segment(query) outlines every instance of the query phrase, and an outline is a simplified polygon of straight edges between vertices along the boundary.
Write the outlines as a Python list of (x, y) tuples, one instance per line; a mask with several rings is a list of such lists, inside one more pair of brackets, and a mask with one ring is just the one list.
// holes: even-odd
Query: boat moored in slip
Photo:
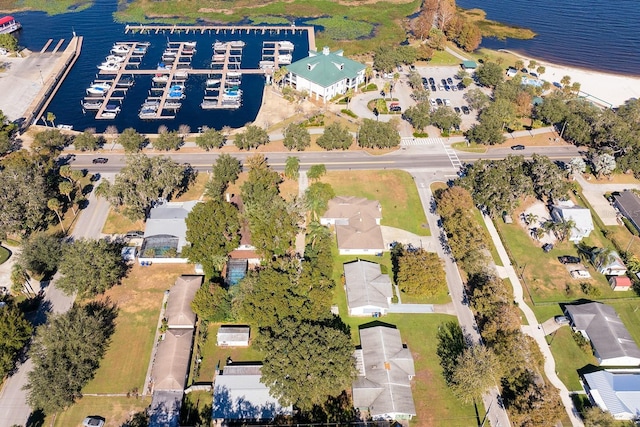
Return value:
[(234, 77), (241, 77), (242, 75), (242, 73), (237, 71), (228, 71), (227, 73), (227, 77), (233, 78)]
[(217, 108), (218, 104), (218, 102), (213, 100), (203, 100), (201, 104), (200, 105), (202, 109), (212, 109)]
[(196, 41), (186, 41), (188, 42), (183, 42), (183, 45), (186, 47), (195, 48), (197, 43)]
[(227, 43), (217, 41), (212, 44), (214, 50), (226, 50), (227, 46)]
[(127, 45), (123, 44), (119, 44), (115, 43), (111, 50), (111, 53), (116, 54), (124, 54), (128, 53), (131, 48)]
[(105, 83), (95, 83), (97, 84), (92, 84), (88, 89), (87, 87), (86, 92), (91, 95), (105, 96), (106, 92), (112, 87), (109, 84)]
[(283, 55), (278, 55), (278, 56), (277, 60), (278, 64), (283, 64), (288, 65), (286, 64), (291, 64), (292, 60), (292, 55), (290, 54), (281, 54)]
[(240, 40), (235, 40), (237, 41), (230, 41), (229, 44), (231, 48), (242, 48), (244, 47), (246, 43), (245, 42)]
[(90, 111), (95, 110), (99, 110), (103, 103), (102, 99), (96, 100), (88, 99), (84, 99), (86, 100), (81, 101), (82, 109)]
[(294, 49), (294, 45), (292, 42), (288, 41), (280, 41), (276, 43), (278, 44), (279, 49), (284, 50), (292, 50)]
[(166, 83), (168, 80), (170, 75), (157, 73), (152, 79), (153, 82), (156, 83)]
[(116, 84), (116, 87), (122, 87), (120, 88), (126, 87), (130, 87), (134, 85), (135, 81), (133, 78), (134, 77), (121, 77)]
[(124, 56), (114, 55), (110, 55), (105, 58), (105, 62), (108, 63), (119, 63), (124, 62), (125, 58)]
[(22, 27), (20, 23), (16, 21), (14, 17), (10, 16), (5, 16), (0, 19), (0, 34), (10, 34), (21, 29)]
[(181, 108), (182, 103), (174, 101), (166, 101), (164, 105), (164, 108), (168, 109), (172, 109), (176, 110)]
[(103, 118), (111, 119), (116, 117), (118, 113), (105, 111), (101, 113), (100, 117)]
[(224, 54), (214, 54), (212, 57), (212, 62), (224, 62), (226, 57)]
[(117, 71), (120, 69), (121, 65), (120, 63), (112, 62), (105, 62), (97, 66), (98, 69), (105, 71)]
[(219, 79), (207, 79), (206, 82), (206, 86), (209, 87), (213, 87), (218, 86), (221, 82), (221, 80)]

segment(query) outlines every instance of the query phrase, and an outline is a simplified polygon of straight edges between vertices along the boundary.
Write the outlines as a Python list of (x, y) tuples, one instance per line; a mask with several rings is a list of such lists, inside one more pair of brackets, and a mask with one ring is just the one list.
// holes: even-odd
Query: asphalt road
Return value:
[[(273, 168), (277, 170), (283, 170), (287, 157), (294, 156), (300, 158), (302, 168), (315, 164), (325, 164), (328, 170), (406, 169), (427, 169), (444, 170), (453, 168), (452, 164), (442, 146), (410, 146), (403, 149), (384, 155), (372, 155), (362, 151), (300, 152), (275, 152), (263, 153)], [(543, 154), (554, 160), (567, 161), (580, 154), (575, 146), (543, 146), (541, 147), (529, 147), (521, 151), (513, 151), (509, 149), (501, 149), (489, 150), (487, 154), (471, 153), (457, 151), (458, 156), (463, 163), (475, 161), (481, 159), (499, 159), (514, 154), (529, 157), (534, 153)], [(125, 154), (77, 154), (74, 160), (70, 163), (73, 168), (83, 168), (95, 173), (116, 173), (125, 165)], [(190, 164), (199, 171), (208, 171), (217, 158), (218, 154), (203, 152), (194, 153), (179, 152), (167, 154), (177, 162)], [(256, 152), (232, 153), (242, 161)], [(93, 164), (92, 160), (98, 157), (105, 157), (109, 161), (105, 164)]]
[[(435, 212), (435, 202), (429, 185), (435, 181), (441, 180), (446, 177), (439, 176), (424, 172), (412, 172), (432, 235), (439, 244), (435, 246), (438, 255), (444, 262), (447, 284), (457, 318), (465, 336), (469, 338), (475, 345), (481, 345), (482, 342), (474, 316), (468, 304), (468, 299), (465, 294), (464, 285), (457, 266), (452, 257), (445, 248), (446, 239), (443, 230), (439, 227), (440, 218)], [(486, 414), (479, 414), (481, 423), (485, 423), (485, 416), (488, 425), (496, 427), (506, 427), (511, 425), (506, 411), (498, 402), (499, 391), (496, 384), (483, 398)]]
[[(0, 427), (11, 427), (15, 425), (25, 425), (31, 413), (31, 409), (26, 402), (26, 393), (23, 389), (28, 380), (28, 372), (32, 370), (33, 364), (29, 358), (19, 365), (17, 370), (11, 377), (7, 378), (0, 392)], [(98, 238), (107, 216), (109, 208), (108, 202), (102, 199), (97, 199), (92, 192), (88, 198), (89, 202), (87, 208), (83, 210), (74, 227), (71, 237), (75, 239), (84, 238)], [(72, 307), (75, 296), (69, 296), (56, 287), (55, 283), (59, 276), (57, 274), (45, 288), (45, 297), (38, 312), (35, 316), (37, 324), (46, 321), (46, 312), (57, 313), (64, 313)]]

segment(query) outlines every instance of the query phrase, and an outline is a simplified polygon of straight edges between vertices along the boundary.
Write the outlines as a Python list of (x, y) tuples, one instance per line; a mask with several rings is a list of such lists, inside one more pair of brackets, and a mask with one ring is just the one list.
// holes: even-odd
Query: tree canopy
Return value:
[(196, 293), (191, 305), (192, 310), (197, 314), (199, 319), (214, 322), (222, 322), (231, 320), (232, 316), (231, 307), (231, 298), (228, 291), (216, 283), (204, 283)]
[(283, 143), (285, 147), (289, 150), (293, 150), (302, 151), (306, 148), (310, 146), (311, 138), (308, 130), (300, 123), (291, 123), (286, 127), (284, 134), (285, 137)]
[(210, 197), (221, 197), (227, 189), (230, 183), (235, 183), (242, 169), (241, 161), (226, 153), (222, 153), (217, 159), (212, 168), (212, 176), (205, 186), (205, 193)]
[(109, 303), (91, 303), (85, 306), (75, 305), (67, 313), (50, 315), (46, 324), (39, 327), (30, 349), (30, 355), (34, 365), (33, 370), (28, 373), (27, 400), (32, 409), (41, 409), (46, 415), (62, 411), (82, 397), (82, 388), (93, 378), (108, 345), (115, 328), (115, 319), (117, 315), (117, 309)]
[(18, 257), (18, 263), (32, 275), (38, 278), (50, 277), (56, 272), (61, 258), (61, 243), (59, 238), (54, 235), (42, 232), (32, 235), (22, 243), (22, 251)]
[(19, 354), (31, 337), (33, 330), (30, 322), (25, 318), (23, 314), (13, 303), (10, 302), (0, 309), (0, 377), (4, 378), (14, 367)]
[(105, 181), (100, 185), (101, 191), (113, 206), (123, 209), (123, 213), (131, 219), (135, 220), (145, 218), (153, 202), (160, 198), (169, 199), (175, 194), (181, 191), (186, 191), (195, 178), (195, 172), (191, 167), (179, 164), (167, 157), (160, 156), (148, 157), (141, 154), (127, 156), (126, 164), (116, 176), (114, 185), (110, 185)]
[(244, 150), (248, 150), (252, 148), (257, 148), (258, 146), (267, 144), (270, 140), (267, 131), (257, 126), (253, 125), (247, 125), (244, 132), (239, 133), (235, 135), (234, 144), (239, 148)]
[(364, 119), (358, 133), (358, 143), (360, 147), (371, 148), (384, 148), (395, 147), (400, 144), (400, 136), (396, 128), (392, 123), (375, 121), (370, 119)]
[(68, 295), (75, 293), (82, 297), (90, 297), (103, 292), (119, 283), (126, 273), (127, 269), (121, 257), (121, 245), (101, 240), (90, 240), (78, 239), (63, 246), (59, 269), (63, 276), (56, 284)]
[(190, 244), (184, 248), (184, 254), (188, 257), (190, 262), (202, 264), (205, 274), (210, 278), (220, 271), (221, 260), (226, 258), (230, 252), (238, 247), (240, 240), (240, 223), (238, 211), (234, 205), (219, 198), (215, 198), (203, 203), (196, 204), (186, 219), (187, 232), (186, 237)]
[(197, 146), (204, 149), (208, 151), (213, 148), (221, 148), (225, 143), (226, 139), (222, 132), (212, 128), (208, 128), (196, 137), (195, 142)]
[(323, 133), (316, 142), (322, 148), (326, 150), (342, 149), (345, 150), (351, 146), (353, 142), (353, 138), (346, 126), (336, 122), (326, 126)]
[(398, 243), (392, 251), (392, 260), (394, 268), (395, 281), (399, 287), (401, 292), (411, 295), (428, 296), (433, 296), (444, 292), (447, 288), (445, 273), (442, 262), (436, 253), (428, 252), (422, 248), (406, 247)]
[(133, 128), (126, 128), (120, 135), (117, 140), (117, 141), (124, 149), (126, 153), (136, 153), (140, 151), (146, 145), (148, 141), (144, 136), (140, 134)]

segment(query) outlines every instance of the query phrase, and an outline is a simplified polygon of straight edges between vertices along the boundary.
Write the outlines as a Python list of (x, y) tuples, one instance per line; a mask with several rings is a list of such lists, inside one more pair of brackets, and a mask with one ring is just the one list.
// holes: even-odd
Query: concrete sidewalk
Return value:
[(483, 216), (483, 218), (497, 251), (504, 266), (500, 271), (510, 280), (513, 287), (514, 299), (526, 317), (529, 326), (522, 326), (522, 331), (526, 334), (534, 338), (540, 349), (545, 359), (544, 364), (545, 373), (551, 384), (559, 389), (560, 396), (570, 420), (573, 426), (582, 426), (584, 425), (572, 400), (566, 387), (558, 377), (556, 371), (555, 361), (545, 338), (545, 333), (541, 327), (535, 315), (524, 299), (524, 294), (522, 285), (513, 267), (498, 233), (492, 220), (487, 216)]

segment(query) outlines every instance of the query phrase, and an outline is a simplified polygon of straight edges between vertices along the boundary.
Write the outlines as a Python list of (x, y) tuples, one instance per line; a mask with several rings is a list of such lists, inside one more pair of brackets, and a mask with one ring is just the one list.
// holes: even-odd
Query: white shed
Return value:
[(221, 325), (217, 334), (217, 345), (220, 346), (241, 347), (245, 347), (249, 346), (250, 332), (250, 327), (242, 325)]

